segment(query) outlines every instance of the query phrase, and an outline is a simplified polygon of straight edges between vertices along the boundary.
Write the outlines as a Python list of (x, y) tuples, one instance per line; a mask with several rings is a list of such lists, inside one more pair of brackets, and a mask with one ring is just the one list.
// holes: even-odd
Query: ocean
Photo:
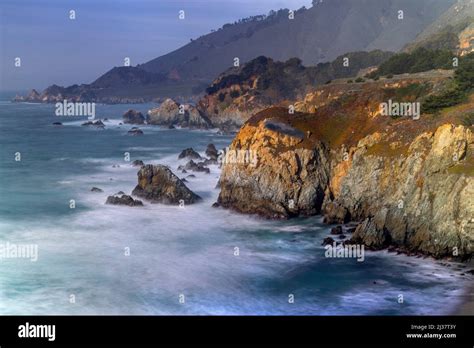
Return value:
[[(122, 114), (131, 107), (145, 112), (154, 105), (96, 105), (96, 119), (108, 118), (104, 129), (82, 127), (85, 117), (54, 116), (55, 105), (14, 103), (3, 97), (0, 103), (0, 243), (37, 245), (38, 261), (21, 258), (0, 258), (0, 315), (97, 314), (208, 315), (399, 315), (451, 313), (462, 300), (462, 294), (469, 281), (460, 264), (394, 254), (386, 251), (366, 252), (364, 262), (359, 262), (354, 258), (326, 258), (322, 240), (329, 235), (331, 226), (323, 224), (320, 216), (279, 221), (272, 221), (211, 207), (218, 195), (219, 167), (210, 165), (210, 173), (179, 173), (176, 168), (185, 160), (177, 160), (181, 150), (190, 147), (203, 154), (207, 144), (212, 143), (219, 149), (229, 146), (232, 137), (212, 131), (161, 128), (156, 126), (141, 126), (144, 136), (127, 136), (130, 125), (120, 125)], [(145, 202), (143, 207), (110, 206), (104, 204), (108, 195), (121, 191), (130, 194), (137, 182), (137, 168), (123, 159), (128, 151), (131, 161), (139, 159), (147, 163), (166, 164), (181, 178), (194, 174), (196, 178), (188, 178), (187, 186), (203, 198), (203, 202), (183, 208)], [(92, 187), (102, 188), (103, 192), (91, 192)], [(64, 126), (53, 126), (52, 122), (62, 122)], [(18, 152), (21, 156), (21, 161), (14, 161)], [(69, 207), (72, 199), (76, 208)]]

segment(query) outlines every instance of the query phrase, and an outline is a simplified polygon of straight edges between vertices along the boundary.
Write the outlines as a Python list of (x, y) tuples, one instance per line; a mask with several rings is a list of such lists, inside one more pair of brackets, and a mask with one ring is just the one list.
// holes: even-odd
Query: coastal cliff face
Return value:
[(313, 149), (299, 147), (305, 137), (304, 133), (298, 130), (271, 118), (267, 118), (263, 121), (244, 125), (231, 145), (229, 153), (233, 153), (235, 160), (224, 163), (222, 174), (220, 179), (221, 191), (218, 202), (221, 206), (233, 208), (244, 213), (254, 213), (274, 218), (282, 218), (299, 215), (310, 215), (319, 213), (324, 197), (324, 190), (328, 183), (329, 166), (327, 148), (321, 143)]
[(399, 144), (395, 137), (388, 142), (383, 140), (391, 137), (385, 133), (378, 133), (360, 140), (356, 147), (351, 148), (347, 164), (334, 163), (329, 187), (323, 208), (327, 222), (361, 221), (353, 236), (353, 240), (377, 249), (392, 245), (404, 247), (409, 251), (419, 251), (438, 256), (467, 255), (473, 253), (474, 231), (474, 139), (472, 131), (461, 125), (443, 124), (434, 131), (423, 132), (407, 145)]
[(285, 108), (271, 108), (256, 114), (243, 126), (231, 145), (229, 151), (246, 153), (257, 160), (253, 162), (243, 160), (224, 162), (220, 182), (221, 191), (218, 201), (222, 206), (246, 213), (255, 213), (272, 218), (286, 218), (298, 215), (324, 214), (327, 223), (360, 222), (351, 240), (374, 249), (395, 246), (408, 252), (421, 252), (438, 257), (450, 256), (471, 257), (474, 247), (474, 139), (472, 125), (463, 121), (466, 114), (474, 112), (474, 99), (471, 95), (469, 102), (437, 115), (423, 115), (417, 120), (406, 117), (396, 118), (379, 114), (380, 103), (390, 99), (401, 101), (415, 101), (420, 88), (425, 96), (438, 90), (449, 78), (440, 74), (438, 80), (429, 77), (431, 82), (425, 84), (423, 75), (418, 75), (408, 80), (387, 80), (352, 86), (350, 92), (345, 85), (323, 87), (298, 104), (297, 109), (304, 111), (291, 114)]

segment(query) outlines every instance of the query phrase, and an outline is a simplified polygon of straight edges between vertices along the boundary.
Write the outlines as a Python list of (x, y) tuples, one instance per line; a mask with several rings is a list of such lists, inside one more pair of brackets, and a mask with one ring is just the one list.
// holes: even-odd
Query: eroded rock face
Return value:
[(177, 176), (173, 174), (169, 168), (163, 165), (146, 165), (141, 167), (138, 173), (138, 184), (133, 191), (132, 194), (146, 199), (156, 203), (171, 204), (180, 204), (181, 199), (186, 204), (190, 204), (198, 202), (201, 198), (190, 190), (186, 186)]
[(222, 206), (231, 208), (244, 213), (257, 214), (272, 218), (286, 218), (298, 215), (310, 215), (319, 213), (324, 197), (324, 191), (328, 184), (329, 174), (328, 152), (323, 144), (316, 148), (297, 147), (305, 138), (289, 126), (283, 131), (271, 123), (263, 121), (255, 125), (247, 123), (241, 130), (230, 146), (230, 152), (234, 152), (235, 160), (227, 161), (228, 157), (224, 157), (220, 182), (221, 191), (217, 202)]
[(364, 138), (353, 151), (352, 160), (343, 177), (336, 187), (328, 187), (335, 198), (326, 200), (324, 207), (327, 220), (334, 222), (343, 222), (347, 217), (362, 222), (355, 231), (353, 239), (376, 249), (382, 248), (390, 244), (405, 247), (409, 251), (421, 251), (435, 256), (472, 255), (474, 238), (474, 178), (469, 173), (469, 161), (474, 150), (473, 133), (466, 127), (446, 124), (439, 127), (433, 132), (422, 133), (405, 149), (397, 156), (385, 156), (382, 149), (374, 151), (378, 144), (367, 146)]
[[(219, 205), (244, 213), (257, 214), (272, 218), (284, 218), (300, 215), (323, 214), (326, 222), (335, 223), (357, 221), (358, 225), (352, 237), (352, 243), (362, 243), (371, 248), (379, 249), (392, 245), (410, 252), (420, 252), (437, 257), (454, 256), (469, 258), (474, 250), (474, 137), (470, 127), (448, 123), (424, 125), (415, 121), (394, 121), (397, 128), (386, 131), (391, 124), (380, 116), (367, 113), (368, 124), (380, 122), (378, 129), (369, 131), (367, 135), (358, 140), (349, 132), (342, 145), (337, 144), (339, 134), (329, 126), (321, 134), (321, 128), (329, 119), (313, 125), (312, 131), (297, 129), (289, 123), (285, 126), (281, 120), (275, 122), (270, 112), (265, 115), (256, 115), (244, 125), (230, 146), (229, 150), (244, 153), (241, 159), (256, 157), (256, 165), (242, 160), (223, 164), (220, 185), (221, 190), (218, 200)], [(303, 119), (304, 123), (294, 123), (305, 127), (309, 124), (308, 117), (294, 115)], [(341, 130), (351, 129), (344, 124)], [(316, 115), (314, 119), (318, 121), (321, 116)]]
[(206, 129), (212, 126), (211, 125), (207, 118), (201, 115), (199, 111), (194, 106), (186, 104), (182, 106), (173, 100), (168, 98), (157, 108), (149, 110), (147, 116), (147, 123), (155, 125), (177, 126), (195, 128), (202, 128)]

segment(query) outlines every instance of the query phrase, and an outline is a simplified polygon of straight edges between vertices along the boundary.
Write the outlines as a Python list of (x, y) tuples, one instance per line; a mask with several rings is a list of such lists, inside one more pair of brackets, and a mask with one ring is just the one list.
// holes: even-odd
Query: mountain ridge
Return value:
[[(142, 102), (164, 97), (182, 97), (187, 98), (200, 94), (211, 81), (228, 68), (233, 66), (236, 57), (241, 65), (261, 55), (280, 61), (285, 61), (294, 57), (301, 59), (304, 65), (315, 65), (321, 62), (327, 62), (346, 52), (379, 49), (389, 51), (397, 51), (401, 49), (454, 4), (456, 0), (367, 0), (361, 1), (341, 0), (323, 1), (313, 1), (313, 6), (307, 9), (301, 8), (293, 13), (295, 19), (290, 19), (289, 9), (274, 10), (267, 16), (255, 16), (240, 21), (234, 24), (226, 24), (221, 29), (202, 36), (169, 53), (133, 67), (115, 67), (96, 79), (93, 83), (66, 87), (55, 95), (42, 95), (39, 101), (55, 101), (60, 97), (73, 97), (79, 100), (106, 102)], [(119, 81), (118, 86), (105, 86), (101, 84), (108, 81)], [(147, 73), (152, 75), (146, 78)]]

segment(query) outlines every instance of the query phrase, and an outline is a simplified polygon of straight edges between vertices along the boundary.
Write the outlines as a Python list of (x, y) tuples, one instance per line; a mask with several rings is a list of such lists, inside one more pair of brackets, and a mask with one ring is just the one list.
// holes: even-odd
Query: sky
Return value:
[[(52, 84), (64, 86), (91, 82), (114, 66), (122, 66), (125, 57), (129, 57), (133, 66), (143, 63), (179, 48), (194, 39), (226, 24), (251, 15), (266, 14), (271, 10), (277, 10), (281, 8), (298, 9), (304, 6), (311, 7), (311, 0), (0, 0), (0, 91), (26, 90), (33, 88), (41, 90)], [(180, 9), (185, 11), (185, 20), (178, 19)], [(21, 58), (21, 67), (15, 67), (15, 58)], [(70, 16), (71, 9), (75, 11), (76, 18), (71, 21)]]

